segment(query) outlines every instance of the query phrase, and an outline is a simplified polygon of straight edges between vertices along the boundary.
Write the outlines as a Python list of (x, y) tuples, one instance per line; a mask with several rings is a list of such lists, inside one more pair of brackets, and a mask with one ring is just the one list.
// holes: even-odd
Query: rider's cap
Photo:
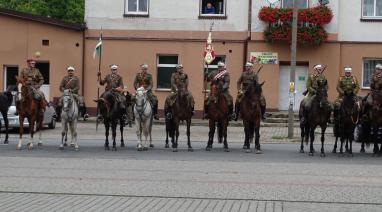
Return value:
[(67, 69), (67, 71), (75, 71), (75, 68), (73, 66), (69, 66)]
[(253, 67), (253, 63), (248, 61), (245, 65), (247, 67)]
[(375, 69), (382, 70), (382, 64), (377, 64), (375, 68)]
[(183, 65), (181, 64), (179, 64), (175, 67), (178, 69), (183, 68)]
[(314, 66), (314, 68), (315, 70), (320, 69), (322, 69), (324, 67), (320, 64), (318, 64)]
[(225, 66), (224, 62), (220, 61), (219, 61), (217, 65), (219, 66), (217, 67), (224, 67)]
[(114, 64), (109, 67), (113, 70), (114, 70), (118, 69), (118, 66)]
[(344, 70), (344, 72), (352, 72), (352, 68), (350, 67), (345, 67)]
[(35, 62), (35, 60), (31, 58), (27, 59), (27, 61), (28, 63), (33, 62)]
[(141, 67), (141, 69), (148, 69), (148, 65), (146, 64), (142, 64)]

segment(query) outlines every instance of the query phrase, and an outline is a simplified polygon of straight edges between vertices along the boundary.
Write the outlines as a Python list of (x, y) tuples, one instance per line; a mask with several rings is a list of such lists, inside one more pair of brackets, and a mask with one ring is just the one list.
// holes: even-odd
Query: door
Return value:
[[(280, 73), (279, 84), (280, 82), (279, 91), (279, 110), (284, 111), (288, 110), (289, 108), (289, 93), (290, 71), (290, 66), (280, 66)], [(308, 66), (296, 66), (295, 77), (295, 86), (294, 107), (294, 111), (298, 111), (300, 102), (302, 101), (304, 97), (302, 93), (306, 90), (306, 83), (308, 76)]]
[(18, 66), (14, 65), (5, 65), (4, 68), (4, 81), (3, 86), (4, 84), (4, 90), (6, 90), (7, 89), (9, 85), (16, 85), (16, 81), (15, 76), (19, 75), (18, 74)]
[(48, 62), (37, 61), (36, 64), (36, 69), (37, 67), (43, 76), (44, 80), (44, 84), (42, 85), (40, 89), (44, 94), (47, 101), (50, 101), (50, 67), (50, 63)]

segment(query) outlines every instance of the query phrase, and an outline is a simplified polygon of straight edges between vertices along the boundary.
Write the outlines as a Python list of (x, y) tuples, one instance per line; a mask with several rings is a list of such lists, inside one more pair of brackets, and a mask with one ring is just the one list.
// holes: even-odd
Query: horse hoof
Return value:
[(151, 143), (149, 147), (151, 148), (154, 148), (154, 145), (152, 144)]
[(70, 144), (71, 147), (75, 147), (75, 144), (73, 143)]
[(193, 148), (188, 148), (189, 153), (190, 152), (193, 152), (194, 151)]
[(59, 150), (64, 150), (64, 147), (63, 146), (59, 146)]
[(169, 144), (165, 144), (165, 148), (169, 148)]
[(65, 148), (67, 145), (68, 147), (67, 143), (64, 143)]
[(112, 151), (117, 151), (117, 148), (116, 147), (112, 147)]
[(75, 148), (75, 151), (79, 151), (79, 147), (77, 145)]
[(36, 145), (40, 146), (43, 146), (42, 142), (40, 142)]
[(360, 152), (361, 153), (365, 153), (365, 149), (361, 149)]
[(178, 152), (178, 149), (177, 148), (173, 148), (173, 152)]
[(251, 150), (250, 149), (246, 149), (245, 153), (251, 153)]
[(224, 151), (226, 152), (230, 152), (230, 149), (229, 148), (225, 148)]
[(120, 146), (121, 148), (125, 147), (125, 144), (123, 142)]
[(105, 151), (109, 151), (111, 149), (109, 147), (105, 147)]
[(300, 149), (299, 153), (304, 153), (306, 152), (302, 149)]
[(243, 145), (243, 149), (247, 149), (247, 146), (245, 145)]
[(4, 143), (5, 144), (9, 144), (9, 141), (5, 140)]
[(325, 153), (321, 153), (320, 156), (321, 157), (326, 157)]
[(143, 147), (143, 151), (148, 151), (149, 148), (147, 147)]
[(21, 150), (22, 148), (22, 146), (21, 145), (17, 145), (16, 150)]
[(31, 145), (29, 145), (28, 148), (28, 150), (33, 150), (34, 147)]
[(206, 147), (206, 151), (211, 151), (212, 148), (210, 147)]
[(336, 151), (336, 150), (333, 149), (332, 152), (334, 154), (338, 153)]
[(350, 157), (354, 157), (353, 153), (349, 153), (348, 157), (349, 156)]
[(309, 156), (314, 156), (314, 153), (313, 152), (309, 152)]

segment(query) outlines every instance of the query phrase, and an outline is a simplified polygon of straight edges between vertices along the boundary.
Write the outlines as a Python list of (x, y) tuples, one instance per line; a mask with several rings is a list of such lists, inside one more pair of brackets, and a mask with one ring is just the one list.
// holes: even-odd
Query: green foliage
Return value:
[(48, 17), (65, 21), (73, 23), (84, 23), (84, 4), (85, 6), (84, 0), (0, 0), (0, 7), (2, 8), (14, 10), (33, 14)]

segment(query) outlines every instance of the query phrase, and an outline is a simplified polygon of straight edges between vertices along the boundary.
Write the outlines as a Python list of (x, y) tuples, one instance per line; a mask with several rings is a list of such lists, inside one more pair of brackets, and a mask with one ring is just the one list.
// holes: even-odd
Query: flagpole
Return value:
[[(97, 81), (97, 100), (99, 100), (100, 94), (100, 90), (99, 83), (101, 80), (101, 68), (102, 52), (102, 46), (103, 44), (100, 45), (99, 60), (98, 66)], [(98, 131), (98, 120), (99, 122), (98, 118), (99, 114), (100, 110), (99, 112), (98, 101), (97, 103), (97, 109), (96, 114), (97, 112), (96, 123), (96, 131)], [(101, 26), (100, 37), (101, 43), (102, 41), (102, 28)]]

